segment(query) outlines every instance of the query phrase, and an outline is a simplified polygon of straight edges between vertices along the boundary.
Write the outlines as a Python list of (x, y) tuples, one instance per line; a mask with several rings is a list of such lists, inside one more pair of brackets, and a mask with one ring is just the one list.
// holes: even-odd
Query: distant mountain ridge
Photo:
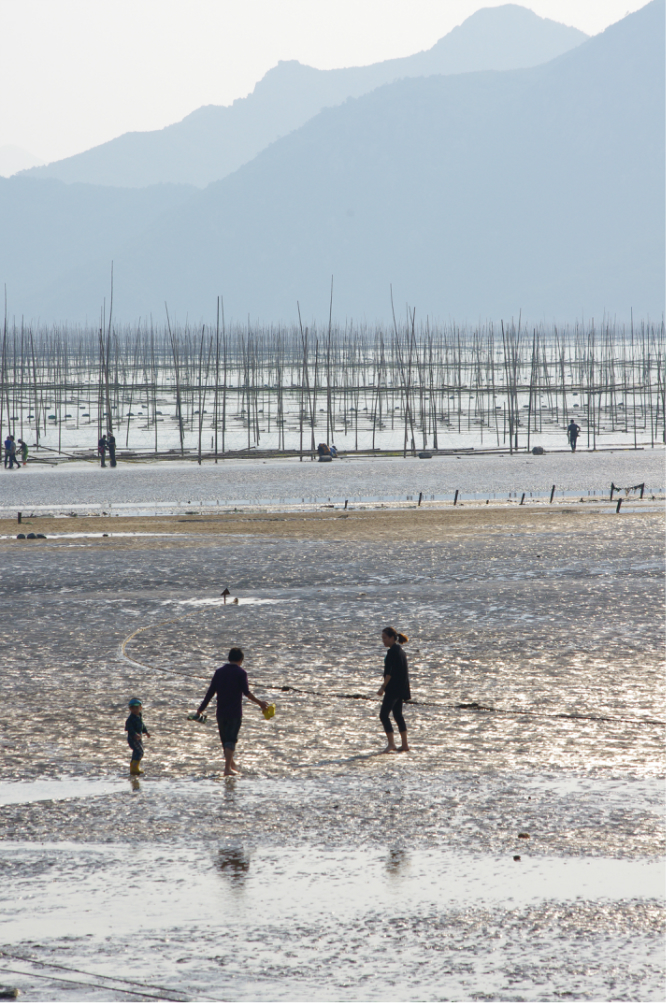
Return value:
[(248, 97), (236, 101), (230, 107), (206, 106), (195, 111), (180, 122), (157, 131), (129, 133), (73, 157), (23, 172), (27, 177), (119, 187), (140, 187), (163, 183), (190, 184), (203, 187), (232, 173), (276, 140), (301, 127), (324, 108), (336, 106), (401, 78), (532, 67), (544, 63), (584, 42), (587, 36), (578, 30), (541, 17), (518, 5), (507, 5), (479, 10), (425, 52), (364, 67), (321, 71), (294, 61), (280, 63), (266, 74)]
[(164, 316), (164, 301), (178, 319), (211, 319), (217, 294), (224, 294), (226, 317), (274, 322), (295, 320), (297, 299), (306, 318), (327, 315), (331, 275), (335, 275), (335, 317), (390, 321), (389, 283), (393, 284), (397, 310), (408, 300), (422, 316), (471, 322), (517, 316), (563, 321), (583, 317), (663, 316), (665, 295), (664, 180), (665, 167), (664, 0), (653, 2), (551, 62), (531, 69), (403, 79), (325, 110), (229, 176), (203, 190), (165, 185), (141, 189), (112, 189), (19, 177), (0, 182), (0, 281), (7, 281), (10, 315), (49, 321), (96, 321), (103, 296), (108, 296), (110, 263), (114, 260), (114, 315), (118, 322)]

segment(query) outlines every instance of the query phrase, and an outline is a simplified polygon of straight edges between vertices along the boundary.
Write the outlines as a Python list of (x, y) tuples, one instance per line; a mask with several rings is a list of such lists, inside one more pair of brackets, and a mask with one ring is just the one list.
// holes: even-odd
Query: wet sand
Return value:
[[(123, 516), (58, 518), (34, 516), (24, 518), (20, 526), (15, 519), (0, 519), (0, 546), (13, 545), (18, 532), (42, 533), (50, 537), (71, 534), (109, 535), (101, 541), (105, 547), (154, 547), (151, 535), (169, 536), (169, 547), (192, 546), (216, 537), (236, 536), (333, 542), (404, 543), (425, 544), (460, 536), (484, 536), (509, 532), (571, 534), (573, 539), (581, 528), (604, 527), (609, 515), (615, 514), (616, 503), (587, 502), (521, 505), (464, 503), (456, 505), (415, 504), (399, 507), (374, 507), (368, 510), (332, 505), (325, 511), (269, 511), (261, 513), (226, 512), (219, 515), (201, 514), (159, 517)], [(620, 517), (652, 520), (656, 532), (662, 516), (655, 503), (628, 501)], [(29, 546), (37, 541), (22, 544)]]
[[(553, 506), (263, 513), (157, 519), (34, 519), (21, 530), (46, 533), (47, 540), (0, 539), (4, 633), (0, 813), (4, 951), (30, 961), (2, 960), (0, 980), (18, 985), (36, 999), (129, 999), (112, 975), (165, 987), (161, 998), (274, 999), (660, 999), (663, 995), (663, 514), (649, 510), (621, 512), (586, 503)], [(238, 750), (243, 777), (225, 782), (214, 718), (205, 727), (186, 721), (230, 645), (245, 648), (251, 687), (278, 705), (272, 722), (247, 706)], [(414, 702), (406, 711), (414, 754), (383, 757), (376, 693), (384, 654), (378, 632), (387, 621), (407, 632)], [(128, 696), (141, 695), (149, 728), (144, 778), (130, 783), (123, 730)], [(126, 915), (118, 905), (130, 886), (144, 905)], [(87, 987), (59, 982), (54, 963), (77, 969), (60, 977), (88, 981)], [(220, 594), (226, 585), (241, 603), (224, 605)], [(0, 535), (16, 535), (16, 521), (3, 520)]]

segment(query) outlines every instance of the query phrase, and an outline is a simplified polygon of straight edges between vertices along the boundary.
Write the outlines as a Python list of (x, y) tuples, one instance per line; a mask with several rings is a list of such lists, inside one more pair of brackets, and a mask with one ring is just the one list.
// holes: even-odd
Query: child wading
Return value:
[(130, 714), (125, 724), (128, 744), (132, 750), (132, 756), (130, 764), (130, 773), (135, 776), (144, 773), (140, 768), (140, 762), (144, 754), (143, 742), (142, 738), (144, 734), (150, 738), (150, 734), (142, 718), (142, 700), (133, 697), (129, 702)]
[[(384, 752), (408, 752), (407, 728), (402, 714), (403, 700), (411, 699), (407, 660), (401, 645), (406, 643), (408, 639), (404, 634), (399, 633), (392, 627), (386, 627), (382, 632), (382, 640), (385, 647), (389, 649), (386, 654), (384, 665), (384, 678), (377, 695), (384, 697), (379, 716), (387, 737), (387, 746)], [(396, 748), (393, 728), (389, 716), (391, 712), (397, 724), (401, 738), (401, 748)]]
[(268, 703), (259, 699), (249, 690), (247, 673), (242, 667), (245, 653), (239, 648), (232, 648), (229, 652), (227, 663), (216, 670), (208, 690), (196, 713), (201, 715), (214, 695), (217, 694), (217, 721), (225, 759), (224, 776), (230, 776), (239, 772), (234, 759), (234, 753), (242, 721), (242, 699), (244, 695), (263, 710), (268, 708)]

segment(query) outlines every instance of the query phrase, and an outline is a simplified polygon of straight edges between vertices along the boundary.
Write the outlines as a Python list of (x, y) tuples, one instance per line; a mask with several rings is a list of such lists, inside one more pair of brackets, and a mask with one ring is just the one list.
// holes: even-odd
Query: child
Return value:
[(130, 764), (130, 774), (139, 775), (144, 773), (140, 768), (140, 761), (144, 753), (142, 734), (151, 737), (142, 719), (142, 700), (133, 697), (129, 702), (130, 713), (125, 725), (128, 743), (132, 751), (132, 758)]

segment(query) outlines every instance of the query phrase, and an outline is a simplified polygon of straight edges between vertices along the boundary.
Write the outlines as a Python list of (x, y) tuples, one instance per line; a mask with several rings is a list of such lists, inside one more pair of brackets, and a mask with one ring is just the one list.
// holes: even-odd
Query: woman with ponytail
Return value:
[[(384, 697), (379, 716), (387, 736), (387, 748), (382, 752), (408, 752), (407, 729), (402, 713), (403, 701), (411, 699), (407, 659), (401, 646), (409, 640), (404, 634), (398, 632), (392, 627), (385, 627), (382, 633), (383, 644), (388, 650), (385, 657), (383, 682), (378, 691), (378, 696)], [(389, 716), (392, 713), (399, 730), (401, 738), (401, 747), (396, 749), (394, 731)]]

